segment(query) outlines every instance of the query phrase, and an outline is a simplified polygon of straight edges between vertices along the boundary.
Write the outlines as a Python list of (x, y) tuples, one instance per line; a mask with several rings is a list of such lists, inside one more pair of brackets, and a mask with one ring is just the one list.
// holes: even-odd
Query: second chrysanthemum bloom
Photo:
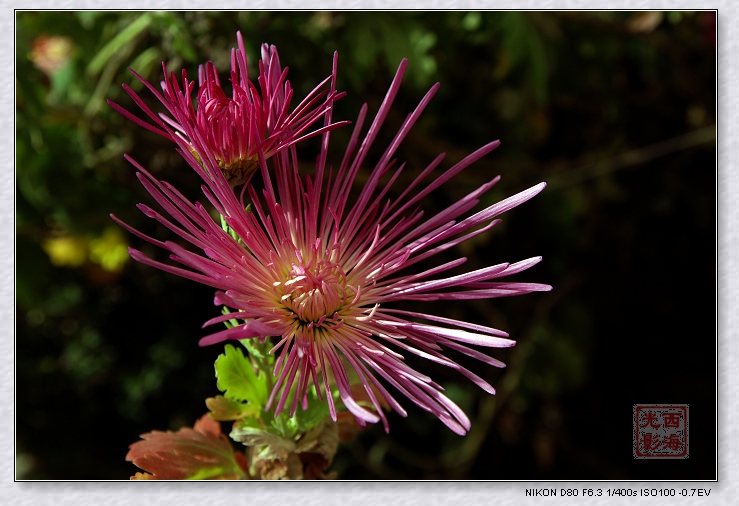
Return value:
[(232, 96), (227, 96), (214, 65), (209, 62), (199, 67), (197, 96), (193, 102), (195, 83), (189, 80), (183, 69), (181, 82), (163, 65), (164, 79), (161, 83), (161, 94), (155, 87), (132, 70), (133, 74), (147, 87), (166, 108), (169, 114), (155, 114), (129, 85), (123, 85), (125, 90), (148, 117), (152, 123), (141, 119), (116, 103), (107, 101), (115, 110), (142, 126), (173, 141), (194, 154), (205, 152), (212, 156), (232, 187), (245, 183), (259, 165), (258, 157), (260, 153), (267, 158), (302, 140), (346, 123), (327, 124), (310, 132), (310, 127), (326, 115), (335, 101), (345, 94), (327, 90), (326, 86), (334, 77), (333, 73), (316, 86), (294, 109), (290, 109), (294, 92), (287, 78), (288, 68), (282, 69), (276, 48), (266, 44), (262, 45), (257, 86), (249, 79), (246, 54), (243, 40), (240, 31), (237, 35), (238, 48), (232, 49), (230, 77)]
[[(132, 249), (130, 254), (141, 262), (219, 289), (214, 301), (236, 312), (206, 322), (212, 324), (236, 318), (242, 323), (201, 339), (203, 345), (234, 339), (276, 338), (275, 384), (269, 402), (276, 414), (286, 408), (293, 412), (308, 403), (311, 388), (327, 401), (334, 421), (338, 413), (332, 392), (335, 388), (344, 406), (363, 424), (381, 421), (388, 427), (383, 404), (403, 415), (407, 414), (388, 386), (433, 414), (459, 435), (470, 429), (469, 418), (443, 392), (443, 387), (405, 362), (404, 354), (414, 354), (458, 371), (490, 394), (495, 390), (488, 383), (447, 356), (450, 350), (498, 367), (504, 364), (472, 347), (507, 347), (514, 344), (503, 331), (430, 313), (414, 312), (394, 306), (397, 302), (485, 299), (552, 289), (546, 284), (500, 281), (540, 262), (540, 257), (449, 275), (467, 261), (462, 257), (422, 271), (414, 270), (417, 264), (493, 228), (499, 221), (498, 216), (536, 195), (545, 187), (543, 183), (474, 213), (481, 196), (498, 182), (498, 176), (432, 217), (417, 209), (428, 195), (443, 188), (453, 177), (498, 146), (498, 140), (486, 145), (445, 171), (435, 172), (444, 157), (440, 154), (404, 188), (393, 187), (405, 166), (394, 158), (394, 153), (438, 88), (436, 84), (407, 118), (375, 166), (366, 167), (367, 155), (397, 95), (407, 63), (403, 60), (378, 113), (366, 133), (361, 133), (368, 108), (362, 107), (343, 158), (337, 166), (327, 165), (333, 101), (324, 106), (321, 150), (313, 173), (304, 178), (299, 173), (296, 153), (291, 143), (271, 152), (268, 143), (256, 148), (256, 157), (263, 181), (261, 192), (247, 179), (241, 199), (234, 194), (228, 171), (224, 171), (220, 157), (202, 138), (183, 139), (179, 122), (174, 137), (184, 157), (205, 182), (204, 195), (222, 217), (226, 226), (213, 220), (203, 204), (190, 202), (168, 183), (161, 182), (135, 162), (141, 182), (172, 219), (144, 205), (138, 205), (146, 215), (159, 221), (195, 248), (193, 252), (174, 242), (153, 240), (122, 223), (131, 232), (164, 249), (185, 268), (163, 263)], [(353, 397), (349, 369), (360, 379), (373, 410), (365, 408)], [(335, 64), (326, 97), (335, 97)], [(362, 169), (370, 172), (361, 188), (356, 177)]]

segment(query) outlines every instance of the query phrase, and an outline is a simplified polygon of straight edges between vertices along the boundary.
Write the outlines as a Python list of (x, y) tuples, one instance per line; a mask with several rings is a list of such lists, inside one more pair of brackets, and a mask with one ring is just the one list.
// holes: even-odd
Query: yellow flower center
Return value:
[(307, 325), (320, 326), (327, 319), (338, 317), (338, 313), (354, 296), (352, 287), (347, 286), (345, 274), (339, 266), (329, 261), (323, 260), (314, 265), (293, 265), (287, 280), (280, 285), (282, 295), (281, 300), (282, 304), (295, 315), (300, 322)]
[(257, 169), (259, 164), (257, 158), (255, 157), (249, 159), (239, 159), (233, 160), (228, 164), (218, 158), (218, 164), (227, 180), (232, 188), (240, 185), (246, 182), (248, 176)]

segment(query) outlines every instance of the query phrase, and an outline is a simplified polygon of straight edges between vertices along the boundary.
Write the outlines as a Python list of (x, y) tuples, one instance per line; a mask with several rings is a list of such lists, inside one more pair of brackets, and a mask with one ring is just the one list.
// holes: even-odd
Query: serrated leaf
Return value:
[(244, 356), (243, 351), (230, 345), (226, 345), (224, 354), (220, 355), (215, 363), (215, 367), (218, 389), (223, 392), (225, 397), (232, 400), (243, 402), (248, 402), (260, 411), (266, 404), (269, 394), (267, 385), (266, 372), (262, 372), (258, 377), (248, 358)]
[(259, 417), (260, 411), (257, 407), (251, 404), (245, 404), (219, 395), (213, 398), (207, 398), (205, 402), (210, 411), (210, 415), (214, 420), (223, 421), (230, 421), (248, 417)]
[(269, 460), (278, 459), (283, 460), (288, 458), (289, 454), (295, 451), (296, 447), (295, 441), (276, 434), (271, 431), (255, 426), (247, 420), (243, 422), (237, 422), (229, 435), (233, 440), (241, 442), (246, 446), (257, 448), (257, 458), (263, 460)]
[(176, 432), (168, 431), (154, 431), (141, 435), (142, 440), (132, 444), (125, 459), (148, 473), (137, 473), (132, 479), (180, 480), (187, 479), (246, 479), (247, 475), (238, 462), (229, 439), (221, 433), (220, 425), (206, 414), (191, 428), (183, 428)]

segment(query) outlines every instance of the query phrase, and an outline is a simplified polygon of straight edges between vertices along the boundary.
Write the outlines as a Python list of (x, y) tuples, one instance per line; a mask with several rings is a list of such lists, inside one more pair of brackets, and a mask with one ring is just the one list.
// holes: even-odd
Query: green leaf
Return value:
[(320, 400), (313, 394), (309, 394), (309, 403), (308, 408), (304, 412), (301, 408), (296, 409), (295, 418), (299, 432), (305, 432), (311, 429), (317, 425), (329, 415), (329, 411), (328, 404), (325, 399)]
[(245, 404), (219, 395), (213, 398), (207, 398), (205, 402), (210, 412), (210, 416), (214, 419), (220, 421), (226, 421), (237, 420), (243, 418), (259, 418), (260, 412), (257, 406), (250, 404)]
[(287, 459), (288, 455), (296, 450), (296, 446), (294, 438), (275, 434), (273, 431), (259, 427), (254, 420), (244, 420), (237, 422), (229, 435), (234, 440), (242, 443), (246, 446), (259, 448), (257, 456), (260, 460)]
[(258, 376), (251, 363), (241, 350), (230, 345), (226, 345), (224, 354), (219, 356), (215, 363), (215, 368), (218, 389), (224, 392), (225, 397), (232, 400), (250, 403), (261, 410), (266, 405), (269, 393), (266, 376), (269, 372), (263, 371)]
[(102, 69), (115, 53), (116, 53), (123, 47), (131, 42), (135, 37), (148, 28), (153, 19), (151, 13), (144, 13), (132, 22), (123, 30), (106, 44), (92, 59), (88, 65), (87, 70), (88, 74), (93, 75), (99, 74)]
[(287, 406), (291, 406), (293, 398), (294, 392), (291, 392), (286, 403), (286, 408), (277, 417), (273, 418), (270, 424), (274, 432), (286, 438), (293, 438), (312, 429), (323, 421), (329, 414), (328, 404), (325, 399), (319, 400), (312, 388), (308, 394), (308, 408), (304, 411), (300, 405), (296, 410), (295, 415), (291, 417)]
[(244, 339), (239, 341), (248, 351), (251, 357), (270, 366), (274, 364), (275, 356), (269, 353), (269, 349), (273, 346), (268, 339), (265, 343), (261, 343), (256, 339)]
[(146, 77), (149, 73), (151, 69), (155, 69), (159, 66), (157, 64), (163, 59), (163, 55), (158, 47), (151, 47), (141, 52), (131, 63), (130, 67), (140, 74)]

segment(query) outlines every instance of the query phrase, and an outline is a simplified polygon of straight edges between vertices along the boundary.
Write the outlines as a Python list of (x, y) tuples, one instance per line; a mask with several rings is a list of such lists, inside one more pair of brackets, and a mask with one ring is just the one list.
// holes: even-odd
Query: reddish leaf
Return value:
[[(220, 423), (213, 419), (209, 414), (205, 414), (205, 415), (195, 422), (193, 429), (198, 432), (205, 435), (210, 434), (216, 437), (216, 438), (222, 435)], [(224, 437), (224, 440), (228, 441), (229, 440)]]
[(195, 423), (194, 428), (183, 428), (176, 432), (153, 431), (142, 435), (142, 440), (132, 444), (126, 458), (140, 468), (152, 474), (148, 476), (144, 473), (137, 473), (132, 479), (178, 480), (185, 479), (245, 479), (247, 476), (237, 461), (233, 448), (228, 438), (221, 434), (220, 424), (206, 414)]

